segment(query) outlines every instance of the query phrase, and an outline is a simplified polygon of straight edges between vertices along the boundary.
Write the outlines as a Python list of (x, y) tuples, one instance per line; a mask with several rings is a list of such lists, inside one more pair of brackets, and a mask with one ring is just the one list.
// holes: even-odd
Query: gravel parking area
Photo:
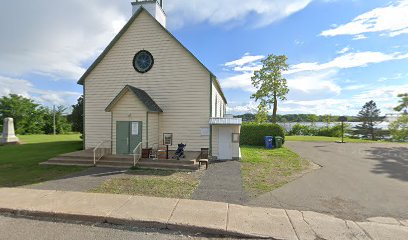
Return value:
[(408, 218), (408, 144), (376, 143), (351, 143), (341, 144), (327, 142), (323, 143), (315, 142), (287, 142), (286, 146), (303, 157), (322, 166), (319, 170), (314, 171), (269, 193), (265, 194), (250, 202), (251, 205), (270, 207), (280, 207), (288, 209), (307, 210), (331, 214), (345, 219), (358, 220), (363, 220), (369, 217), (375, 217), (379, 216), (400, 218)]

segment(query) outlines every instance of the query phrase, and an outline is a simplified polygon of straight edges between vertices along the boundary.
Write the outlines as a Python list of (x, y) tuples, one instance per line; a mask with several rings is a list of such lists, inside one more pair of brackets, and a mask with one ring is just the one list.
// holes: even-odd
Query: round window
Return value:
[(133, 65), (136, 71), (140, 73), (145, 73), (147, 72), (153, 67), (154, 61), (153, 57), (151, 53), (145, 50), (144, 50), (137, 52), (133, 60)]

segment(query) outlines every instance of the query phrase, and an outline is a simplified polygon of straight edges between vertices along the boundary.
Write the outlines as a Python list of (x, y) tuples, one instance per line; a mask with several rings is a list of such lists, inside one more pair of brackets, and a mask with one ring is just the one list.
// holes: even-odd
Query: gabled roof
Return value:
[(99, 56), (86, 71), (82, 76), (77, 83), (83, 85), (85, 80), (93, 70), (103, 59), (116, 43), (129, 28), (142, 11), (146, 12), (149, 16), (153, 18), (158, 25), (165, 31), (182, 47), (205, 69), (209, 72), (211, 78), (215, 80), (215, 84), (226, 104), (227, 101), (222, 90), (219, 82), (214, 74), (189, 50), (171, 33), (154, 18), (142, 5), (133, 15), (130, 19), (120, 31)]
[(129, 90), (131, 92), (145, 105), (149, 112), (163, 112), (163, 111), (158, 105), (144, 90), (136, 88), (132, 86), (128, 85), (126, 85), (107, 107), (105, 110), (106, 112), (110, 112), (112, 109), (119, 101)]

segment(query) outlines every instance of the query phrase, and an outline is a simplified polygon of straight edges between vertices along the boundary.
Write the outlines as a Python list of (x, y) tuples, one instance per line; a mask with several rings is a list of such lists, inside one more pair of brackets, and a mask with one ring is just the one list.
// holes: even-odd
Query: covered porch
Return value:
[(171, 158), (174, 156), (174, 151), (169, 151), (169, 159), (163, 158), (155, 159), (147, 157), (136, 158), (137, 160), (135, 163), (135, 155), (113, 155), (109, 153), (110, 149), (107, 148), (99, 151), (104, 151), (104, 155), (98, 155), (98, 149), (90, 149), (64, 154), (60, 155), (50, 159), (47, 161), (40, 164), (45, 165), (51, 165), (74, 166), (90, 166), (107, 167), (130, 168), (136, 166), (141, 168), (164, 169), (194, 170), (198, 170), (198, 161), (201, 156), (201, 152), (195, 152), (191, 151), (185, 152), (185, 158), (179, 160)]

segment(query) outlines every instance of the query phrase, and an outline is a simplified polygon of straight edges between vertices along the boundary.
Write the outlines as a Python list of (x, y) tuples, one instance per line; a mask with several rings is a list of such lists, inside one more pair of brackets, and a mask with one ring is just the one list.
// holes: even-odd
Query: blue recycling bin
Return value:
[(268, 149), (273, 149), (273, 136), (265, 136), (265, 148)]

